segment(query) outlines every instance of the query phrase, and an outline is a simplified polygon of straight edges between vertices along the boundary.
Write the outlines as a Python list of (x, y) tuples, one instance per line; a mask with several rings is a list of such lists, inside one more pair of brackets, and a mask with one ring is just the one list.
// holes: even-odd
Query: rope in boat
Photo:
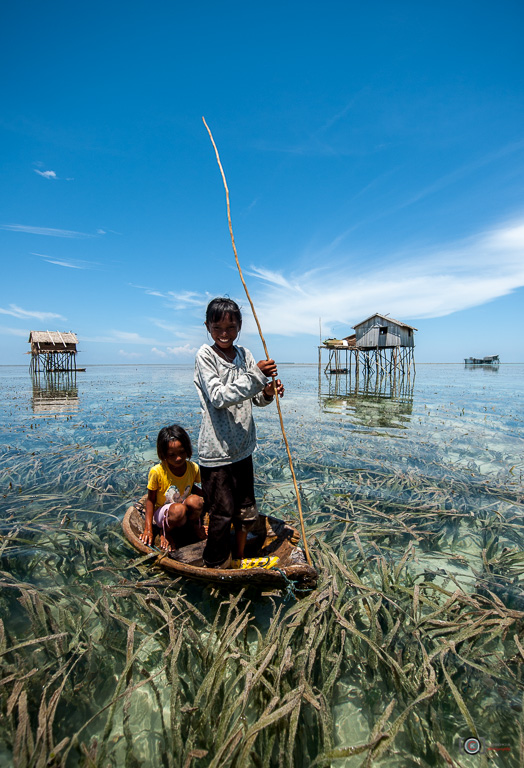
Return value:
[(311, 592), (310, 588), (306, 587), (300, 587), (296, 585), (296, 583), (290, 580), (285, 572), (281, 569), (275, 568), (275, 570), (281, 575), (285, 583), (284, 603), (291, 599), (298, 600), (300, 597), (300, 593), (305, 594)]
[[(249, 302), (254, 317), (267, 359), (270, 359), (267, 347), (257, 315), (245, 281), (239, 261), (235, 242), (233, 232), (230, 210), (229, 192), (224, 171), (220, 159), (219, 153), (213, 137), (204, 117), (202, 117), (203, 122), (214, 148), (218, 165), (221, 173), (226, 195), (227, 215), (230, 235), (236, 263), (242, 284)], [(280, 423), (282, 433), (285, 445), (297, 500), (297, 506), (299, 514), (304, 551), (308, 565), (312, 565), (306, 538), (300, 495), (297, 483), (291, 454), (284, 426), (280, 403), (276, 385), (275, 377), (272, 377), (274, 394), (276, 402)]]

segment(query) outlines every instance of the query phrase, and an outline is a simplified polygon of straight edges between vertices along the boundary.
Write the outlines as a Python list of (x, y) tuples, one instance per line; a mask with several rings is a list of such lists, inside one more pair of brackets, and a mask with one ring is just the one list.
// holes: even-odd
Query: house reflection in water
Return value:
[(45, 415), (65, 415), (78, 411), (79, 405), (78, 388), (76, 382), (76, 372), (66, 372), (49, 376), (40, 375), (36, 372), (32, 374), (33, 393), (32, 398), (32, 406), (34, 414)]
[(327, 375), (319, 378), (319, 394), (322, 408), (325, 412), (345, 415), (356, 424), (367, 427), (384, 427), (405, 428), (410, 421), (413, 408), (414, 376), (381, 376), (376, 374), (365, 377), (353, 377), (345, 375)]
[(499, 363), (489, 364), (475, 364), (471, 365), (466, 363), (464, 368), (467, 370), (479, 370), (495, 372), (499, 371)]

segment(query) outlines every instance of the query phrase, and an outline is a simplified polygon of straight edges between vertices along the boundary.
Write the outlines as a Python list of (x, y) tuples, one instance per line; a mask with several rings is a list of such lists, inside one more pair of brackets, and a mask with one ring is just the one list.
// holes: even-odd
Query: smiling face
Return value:
[(186, 470), (187, 453), (182, 444), (179, 440), (171, 440), (169, 442), (165, 457), (166, 464), (172, 473), (178, 476), (182, 476)]
[(227, 312), (220, 320), (207, 324), (207, 329), (216, 346), (220, 349), (224, 351), (230, 350), (240, 331), (240, 327), (237, 321)]

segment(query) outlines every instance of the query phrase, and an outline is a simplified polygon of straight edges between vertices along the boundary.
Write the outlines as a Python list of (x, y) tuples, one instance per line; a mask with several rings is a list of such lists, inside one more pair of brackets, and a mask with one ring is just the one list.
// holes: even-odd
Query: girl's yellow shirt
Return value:
[(192, 461), (186, 461), (186, 471), (183, 476), (177, 476), (172, 473), (164, 462), (163, 462), (152, 467), (149, 472), (147, 488), (156, 492), (155, 510), (167, 503), (183, 502), (190, 494), (194, 483), (201, 483), (199, 466)]

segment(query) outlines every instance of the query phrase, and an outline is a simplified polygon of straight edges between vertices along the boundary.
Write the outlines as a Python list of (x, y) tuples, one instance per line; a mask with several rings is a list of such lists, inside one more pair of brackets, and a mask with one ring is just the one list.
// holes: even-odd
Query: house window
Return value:
[(380, 327), (380, 335), (383, 336), (387, 335), (388, 331), (388, 327), (387, 326), (384, 326)]

